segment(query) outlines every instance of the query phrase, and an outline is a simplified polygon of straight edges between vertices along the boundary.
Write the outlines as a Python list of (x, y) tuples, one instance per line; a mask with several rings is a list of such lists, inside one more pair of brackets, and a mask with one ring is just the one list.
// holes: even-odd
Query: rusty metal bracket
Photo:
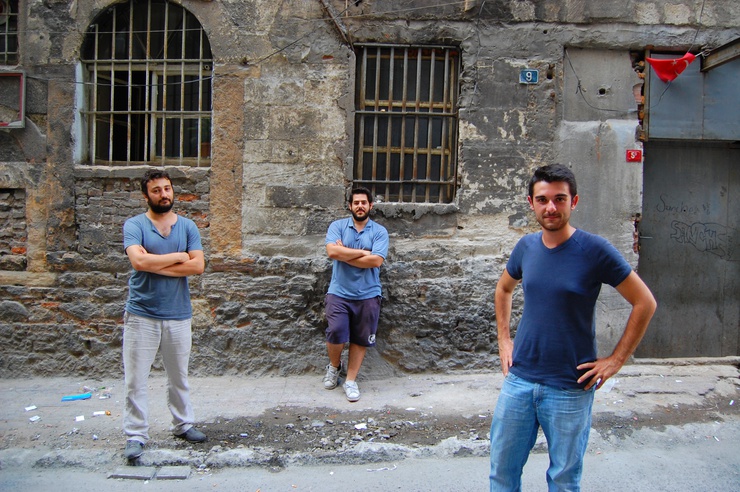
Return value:
[(740, 56), (740, 38), (736, 38), (736, 39), (720, 47), (710, 51), (701, 61), (701, 71), (705, 72), (736, 59)]

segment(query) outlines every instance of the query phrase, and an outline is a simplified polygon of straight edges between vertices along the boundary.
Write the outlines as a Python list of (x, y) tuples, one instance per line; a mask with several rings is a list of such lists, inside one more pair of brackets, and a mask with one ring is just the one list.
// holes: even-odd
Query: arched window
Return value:
[(131, 0), (110, 7), (98, 16), (87, 32), (82, 49), (82, 60), (85, 91), (81, 120), (85, 128), (87, 156), (85, 160), (94, 165), (127, 165), (136, 164), (210, 166), (211, 119), (212, 107), (212, 57), (210, 45), (199, 21), (182, 7), (163, 0)]

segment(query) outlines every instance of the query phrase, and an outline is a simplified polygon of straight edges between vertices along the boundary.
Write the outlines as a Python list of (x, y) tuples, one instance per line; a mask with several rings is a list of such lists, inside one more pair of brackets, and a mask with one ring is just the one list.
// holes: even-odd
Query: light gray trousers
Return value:
[(124, 408), (123, 429), (128, 439), (135, 440), (145, 443), (149, 440), (148, 405), (148, 379), (152, 365), (159, 349), (161, 354), (168, 381), (167, 390), (167, 403), (172, 416), (173, 431), (174, 435), (180, 435), (193, 426), (194, 414), (189, 395), (188, 372), (189, 358), (192, 344), (191, 319), (181, 320), (161, 320), (143, 317), (126, 312), (124, 316), (123, 353), (126, 395)]

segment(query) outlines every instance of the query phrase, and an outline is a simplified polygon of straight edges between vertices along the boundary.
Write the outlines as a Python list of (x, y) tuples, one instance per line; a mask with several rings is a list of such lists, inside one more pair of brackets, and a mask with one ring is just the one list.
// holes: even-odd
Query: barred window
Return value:
[(178, 5), (162, 0), (131, 0), (110, 7), (97, 18), (86, 34), (82, 52), (86, 91), (85, 106), (82, 110), (89, 162), (98, 165), (124, 165), (144, 163), (166, 165), (210, 166), (212, 94), (212, 56), (209, 42), (199, 21), (189, 12)]
[(0, 0), (0, 64), (7, 65), (14, 65), (18, 63), (18, 0)]
[(365, 186), (384, 201), (395, 202), (450, 203), (454, 199), (457, 183), (457, 145), (459, 65), (459, 50), (453, 47), (427, 46), (416, 47), (372, 44), (358, 45), (356, 103), (356, 155), (353, 180), (355, 184)]

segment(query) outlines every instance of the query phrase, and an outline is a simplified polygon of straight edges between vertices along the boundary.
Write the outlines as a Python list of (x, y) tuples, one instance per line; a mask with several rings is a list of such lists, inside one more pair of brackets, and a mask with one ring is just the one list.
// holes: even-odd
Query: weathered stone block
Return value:
[(2, 313), (2, 319), (9, 322), (25, 320), (29, 316), (29, 312), (23, 304), (13, 301), (0, 301), (0, 313)]
[(287, 208), (305, 207), (310, 208), (325, 208), (334, 209), (341, 208), (344, 202), (344, 188), (337, 186), (299, 186), (290, 187), (286, 186), (267, 186), (266, 191), (267, 203), (271, 203), (274, 207)]

